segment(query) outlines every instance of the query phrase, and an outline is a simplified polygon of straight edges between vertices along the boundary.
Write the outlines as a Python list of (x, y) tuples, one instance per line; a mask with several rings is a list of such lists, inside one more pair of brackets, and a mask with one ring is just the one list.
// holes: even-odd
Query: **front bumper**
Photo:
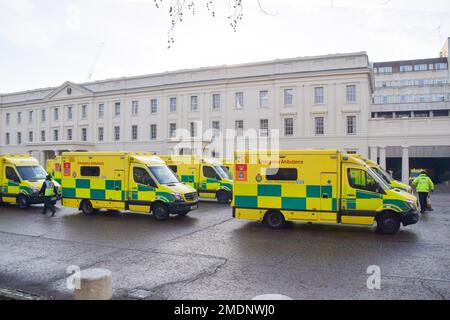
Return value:
[(168, 209), (170, 214), (176, 214), (185, 211), (189, 211), (194, 210), (198, 208), (198, 201), (194, 202), (190, 202), (178, 201), (179, 202), (175, 202), (167, 203)]
[(414, 210), (409, 211), (402, 214), (402, 222), (403, 226), (405, 226), (417, 223), (419, 220), (419, 215), (418, 211), (414, 209)]

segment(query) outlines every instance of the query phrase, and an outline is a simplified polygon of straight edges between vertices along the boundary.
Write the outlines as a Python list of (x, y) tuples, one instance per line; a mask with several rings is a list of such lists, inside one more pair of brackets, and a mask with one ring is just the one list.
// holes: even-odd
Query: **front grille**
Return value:
[(185, 199), (188, 201), (193, 201), (197, 199), (197, 193), (195, 192), (191, 193), (189, 193), (185, 194)]

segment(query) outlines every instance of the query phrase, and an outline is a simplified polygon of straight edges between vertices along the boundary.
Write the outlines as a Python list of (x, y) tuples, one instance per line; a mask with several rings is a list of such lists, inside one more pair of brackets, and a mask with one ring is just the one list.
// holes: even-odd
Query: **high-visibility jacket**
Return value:
[(416, 188), (416, 191), (419, 192), (429, 192), (429, 191), (434, 189), (434, 185), (431, 179), (425, 174), (421, 174), (413, 180), (413, 184)]
[(43, 183), (45, 183), (45, 188), (44, 195), (47, 197), (51, 197), (55, 196), (55, 192), (54, 190), (55, 186), (53, 182), (54, 181), (49, 181), (47, 180)]

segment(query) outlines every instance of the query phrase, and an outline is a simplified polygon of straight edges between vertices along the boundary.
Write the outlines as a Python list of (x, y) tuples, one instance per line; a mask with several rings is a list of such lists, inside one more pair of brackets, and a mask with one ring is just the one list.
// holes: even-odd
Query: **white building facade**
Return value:
[[(162, 155), (172, 152), (193, 152), (222, 157), (229, 155), (230, 149), (226, 150), (214, 147), (228, 129), (234, 129), (237, 136), (249, 129), (264, 137), (272, 129), (279, 129), (279, 147), (283, 149), (318, 148), (333, 148), (348, 152), (355, 152), (377, 160), (385, 167), (387, 157), (400, 152), (404, 166), (404, 180), (407, 176), (409, 157), (413, 147), (439, 147), (445, 155), (450, 144), (450, 116), (418, 118), (380, 117), (387, 107), (375, 104), (376, 97), (384, 94), (379, 82), (388, 81), (376, 68), (375, 80), (367, 53), (355, 53), (277, 60), (257, 63), (203, 68), (77, 84), (68, 82), (56, 87), (0, 95), (0, 153), (31, 153), (43, 162), (66, 150), (115, 151), (152, 151)], [(179, 149), (180, 139), (177, 133), (181, 129), (187, 130), (191, 147)], [(436, 77), (449, 79), (448, 68), (436, 72)], [(450, 103), (446, 101), (438, 110), (444, 110)], [(215, 134), (203, 135), (206, 130)], [(391, 107), (397, 111), (399, 105)]]

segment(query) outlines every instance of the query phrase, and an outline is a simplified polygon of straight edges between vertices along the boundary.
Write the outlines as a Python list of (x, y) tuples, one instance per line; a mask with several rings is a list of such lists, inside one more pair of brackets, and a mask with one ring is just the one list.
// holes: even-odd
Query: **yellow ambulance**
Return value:
[[(3, 155), (0, 155), (0, 202), (16, 204), (24, 210), (33, 204), (40, 204), (44, 203), (44, 198), (39, 192), (47, 175), (46, 171), (39, 164), (38, 160), (27, 154), (21, 155), (16, 155), (7, 154)], [(59, 184), (55, 183), (55, 184), (59, 191)], [(57, 198), (56, 196), (54, 202), (56, 202)]]
[(62, 157), (58, 156), (53, 159), (48, 159), (46, 162), (46, 169), (47, 173), (51, 175), (54, 180), (60, 184), (61, 182), (61, 174), (62, 176), (61, 169), (61, 163)]
[(375, 162), (371, 160), (364, 158), (361, 156), (357, 154), (352, 154), (348, 156), (350, 156), (354, 157), (358, 159), (362, 160), (376, 173), (387, 183), (391, 185), (393, 188), (397, 188), (407, 192), (412, 193), (412, 188), (408, 185), (396, 180), (392, 179), (392, 178), (389, 173), (388, 173), (380, 166)]
[(78, 208), (85, 214), (91, 214), (101, 209), (116, 210), (125, 210), (144, 213), (152, 213), (157, 220), (167, 220), (170, 214), (185, 215), (192, 210), (197, 209), (198, 203), (196, 190), (181, 183), (176, 176), (161, 159), (149, 153), (107, 152), (68, 152), (62, 154), (62, 202), (63, 206)]
[(218, 202), (226, 204), (231, 201), (233, 189), (233, 183), (230, 172), (223, 165), (219, 160), (205, 157), (185, 155), (179, 155), (169, 156), (160, 156), (167, 164), (183, 183), (192, 186), (197, 191), (200, 198), (217, 199)]
[(335, 150), (281, 150), (272, 154), (264, 152), (244, 151), (235, 153), (234, 191), (232, 204), (233, 216), (237, 219), (262, 221), (272, 228), (280, 228), (288, 221), (298, 221), (340, 224), (372, 225), (377, 222), (377, 231), (386, 234), (395, 234), (401, 225), (405, 226), (416, 223), (419, 218), (417, 207), (417, 199), (412, 195), (401, 190), (392, 188), (361, 160), (343, 154)]

